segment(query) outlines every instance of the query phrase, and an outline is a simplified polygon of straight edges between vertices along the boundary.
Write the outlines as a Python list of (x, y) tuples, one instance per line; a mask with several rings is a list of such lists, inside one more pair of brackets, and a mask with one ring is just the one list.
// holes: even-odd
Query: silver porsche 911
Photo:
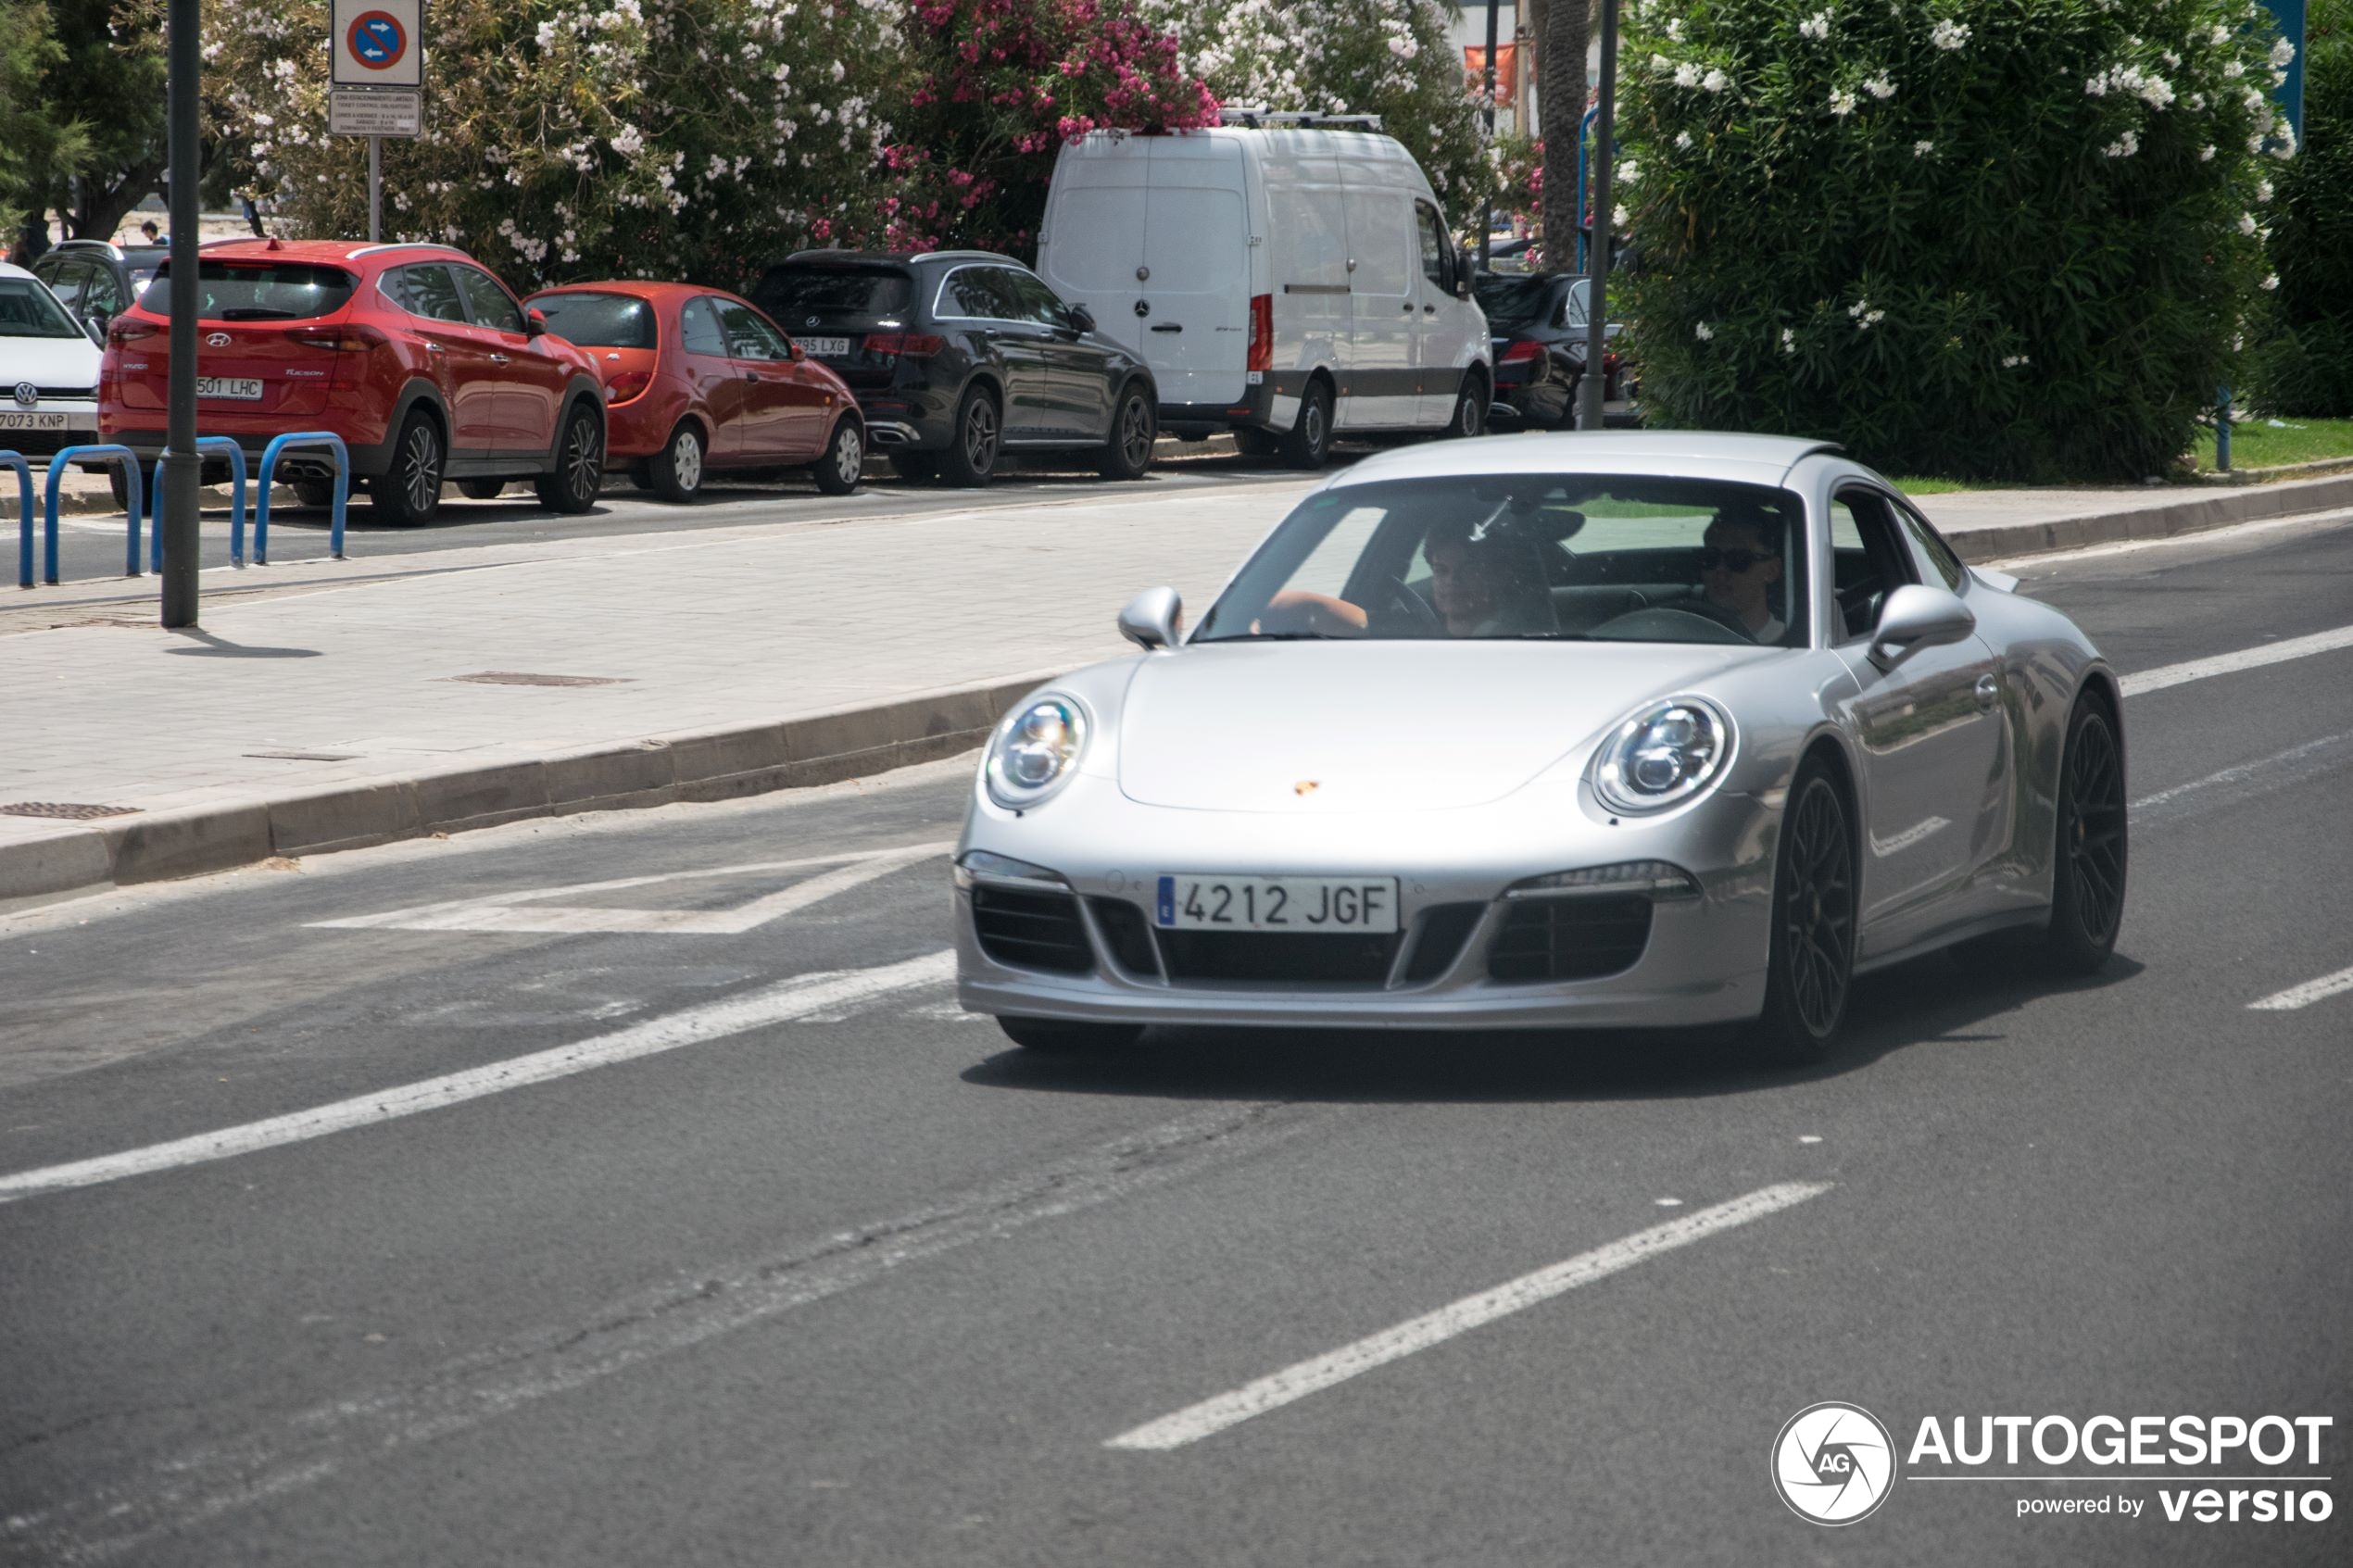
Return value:
[(2040, 935), (2021, 948), (2079, 972), (2106, 960), (2120, 925), (2127, 866), (2120, 685), (2082, 632), (2000, 573), (1968, 567), (1890, 483), (1820, 443), (1743, 435), (1604, 433), (1466, 441), (1371, 458), (1306, 495), (1185, 634), (1172, 590), (1141, 594), (1119, 618), (1139, 654), (1078, 671), (1026, 696), (994, 732), (954, 864), (960, 1001), (1035, 1050), (1115, 1047), (1151, 1024), (1541, 1028), (1747, 1023), (1760, 1057), (1790, 1063), (1818, 1059), (1840, 1026), (1854, 975), (1952, 942), (2013, 929)]

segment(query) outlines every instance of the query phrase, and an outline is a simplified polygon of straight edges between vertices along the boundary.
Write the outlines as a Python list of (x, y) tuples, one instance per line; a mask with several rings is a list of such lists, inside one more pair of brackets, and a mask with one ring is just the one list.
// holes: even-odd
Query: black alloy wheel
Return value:
[(700, 427), (690, 420), (682, 420), (672, 433), (662, 450), (648, 463), (648, 476), (652, 489), (663, 499), (675, 503), (689, 502), (700, 490), (705, 477), (706, 454)]
[(379, 520), (395, 526), (414, 526), (428, 521), (438, 509), (446, 459), (439, 425), (422, 409), (413, 409), (407, 418), (395, 443), (391, 469), (371, 482), (371, 508)]
[(1143, 1033), (1140, 1025), (1076, 1022), (1001, 1015), (997, 1021), (1003, 1033), (1017, 1046), (1032, 1053), (1046, 1055), (1068, 1055), (1121, 1048), (1134, 1044)]
[(566, 415), (559, 443), (556, 472), (536, 477), (534, 486), (543, 505), (553, 511), (571, 514), (587, 513), (596, 504), (601, 488), (603, 467), (603, 430), (598, 412), (585, 404), (575, 404)]
[(1100, 458), (1099, 471), (1106, 480), (1133, 481), (1141, 479), (1151, 466), (1156, 436), (1156, 410), (1142, 386), (1132, 384), (1122, 391), (1111, 438)]
[(1822, 1060), (1842, 1022), (1851, 988), (1856, 924), (1853, 836), (1844, 798), (1823, 764), (1810, 760), (1801, 768), (1788, 796), (1777, 859), (1766, 1002), (1755, 1033), (1760, 1054), (1778, 1065), (1806, 1065)]
[(1302, 395), (1300, 408), (1293, 428), (1281, 439), (1279, 452), (1287, 466), (1307, 470), (1321, 469), (1327, 459), (1330, 443), (1333, 396), (1327, 384), (1320, 380), (1312, 380)]
[(846, 417), (837, 421), (824, 455), (811, 470), (819, 492), (830, 495), (844, 495), (856, 492), (862, 479), (864, 458), (863, 432), (855, 420)]
[(2089, 974), (2102, 968), (2115, 947), (2123, 910), (2128, 866), (2128, 823), (2122, 749), (2113, 720), (2098, 699), (2080, 696), (2072, 712), (2060, 766), (2051, 919), (2046, 941), (2039, 946), (2052, 966), (2066, 973)]
[(963, 487), (985, 487), (993, 480), (1000, 452), (1000, 418), (996, 399), (987, 389), (975, 386), (967, 390), (958, 408), (950, 445), (941, 455), (943, 474), (950, 483)]
[(1450, 438), (1475, 438), (1486, 433), (1489, 401), (1484, 383), (1478, 376), (1472, 375), (1466, 378), (1445, 435)]

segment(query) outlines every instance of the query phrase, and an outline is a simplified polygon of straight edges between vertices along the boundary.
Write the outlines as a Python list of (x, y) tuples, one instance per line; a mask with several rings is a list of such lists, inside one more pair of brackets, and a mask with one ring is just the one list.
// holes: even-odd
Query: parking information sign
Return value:
[(336, 88), (419, 88), (422, 84), (422, 0), (333, 0), (331, 21), (332, 85)]

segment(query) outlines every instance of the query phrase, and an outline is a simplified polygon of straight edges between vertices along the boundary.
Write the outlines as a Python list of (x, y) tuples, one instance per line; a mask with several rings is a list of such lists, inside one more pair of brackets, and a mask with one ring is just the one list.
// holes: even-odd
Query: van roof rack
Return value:
[(1238, 125), (1248, 128), (1341, 129), (1378, 132), (1382, 130), (1382, 117), (1377, 114), (1327, 114), (1311, 111), (1272, 111), (1260, 105), (1227, 105), (1219, 107), (1220, 125)]

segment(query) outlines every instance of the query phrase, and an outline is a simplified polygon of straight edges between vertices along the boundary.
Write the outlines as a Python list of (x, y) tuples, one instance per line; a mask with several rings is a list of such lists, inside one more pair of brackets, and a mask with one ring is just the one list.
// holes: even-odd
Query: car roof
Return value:
[(733, 299), (737, 297), (729, 291), (711, 286), (675, 282), (636, 279), (582, 281), (549, 286), (532, 291), (529, 297), (540, 297), (547, 295), (589, 292), (623, 295), (648, 300), (658, 300), (709, 294)]
[(1427, 445), (1375, 454), (1332, 478), (1329, 487), (1390, 480), (1478, 474), (1563, 472), (1617, 472), (1721, 479), (1778, 486), (1799, 461), (1810, 456), (1840, 450), (1836, 443), (1786, 436), (1696, 431), (1603, 431), (1508, 435)]
[(239, 239), (204, 245), (207, 260), (266, 259), (279, 261), (322, 263), (350, 263), (367, 257), (413, 251), (421, 256), (469, 260), (472, 258), (457, 247), (426, 242), (293, 241), (271, 239)]
[(30, 270), (4, 261), (0, 261), (0, 277), (20, 278), (39, 282), (36, 276)]
[(830, 263), (852, 265), (889, 265), (901, 266), (947, 261), (983, 261), (1011, 265), (1027, 270), (1025, 264), (1007, 255), (981, 250), (942, 250), (915, 253), (892, 253), (821, 249), (794, 252), (777, 266), (799, 263)]

